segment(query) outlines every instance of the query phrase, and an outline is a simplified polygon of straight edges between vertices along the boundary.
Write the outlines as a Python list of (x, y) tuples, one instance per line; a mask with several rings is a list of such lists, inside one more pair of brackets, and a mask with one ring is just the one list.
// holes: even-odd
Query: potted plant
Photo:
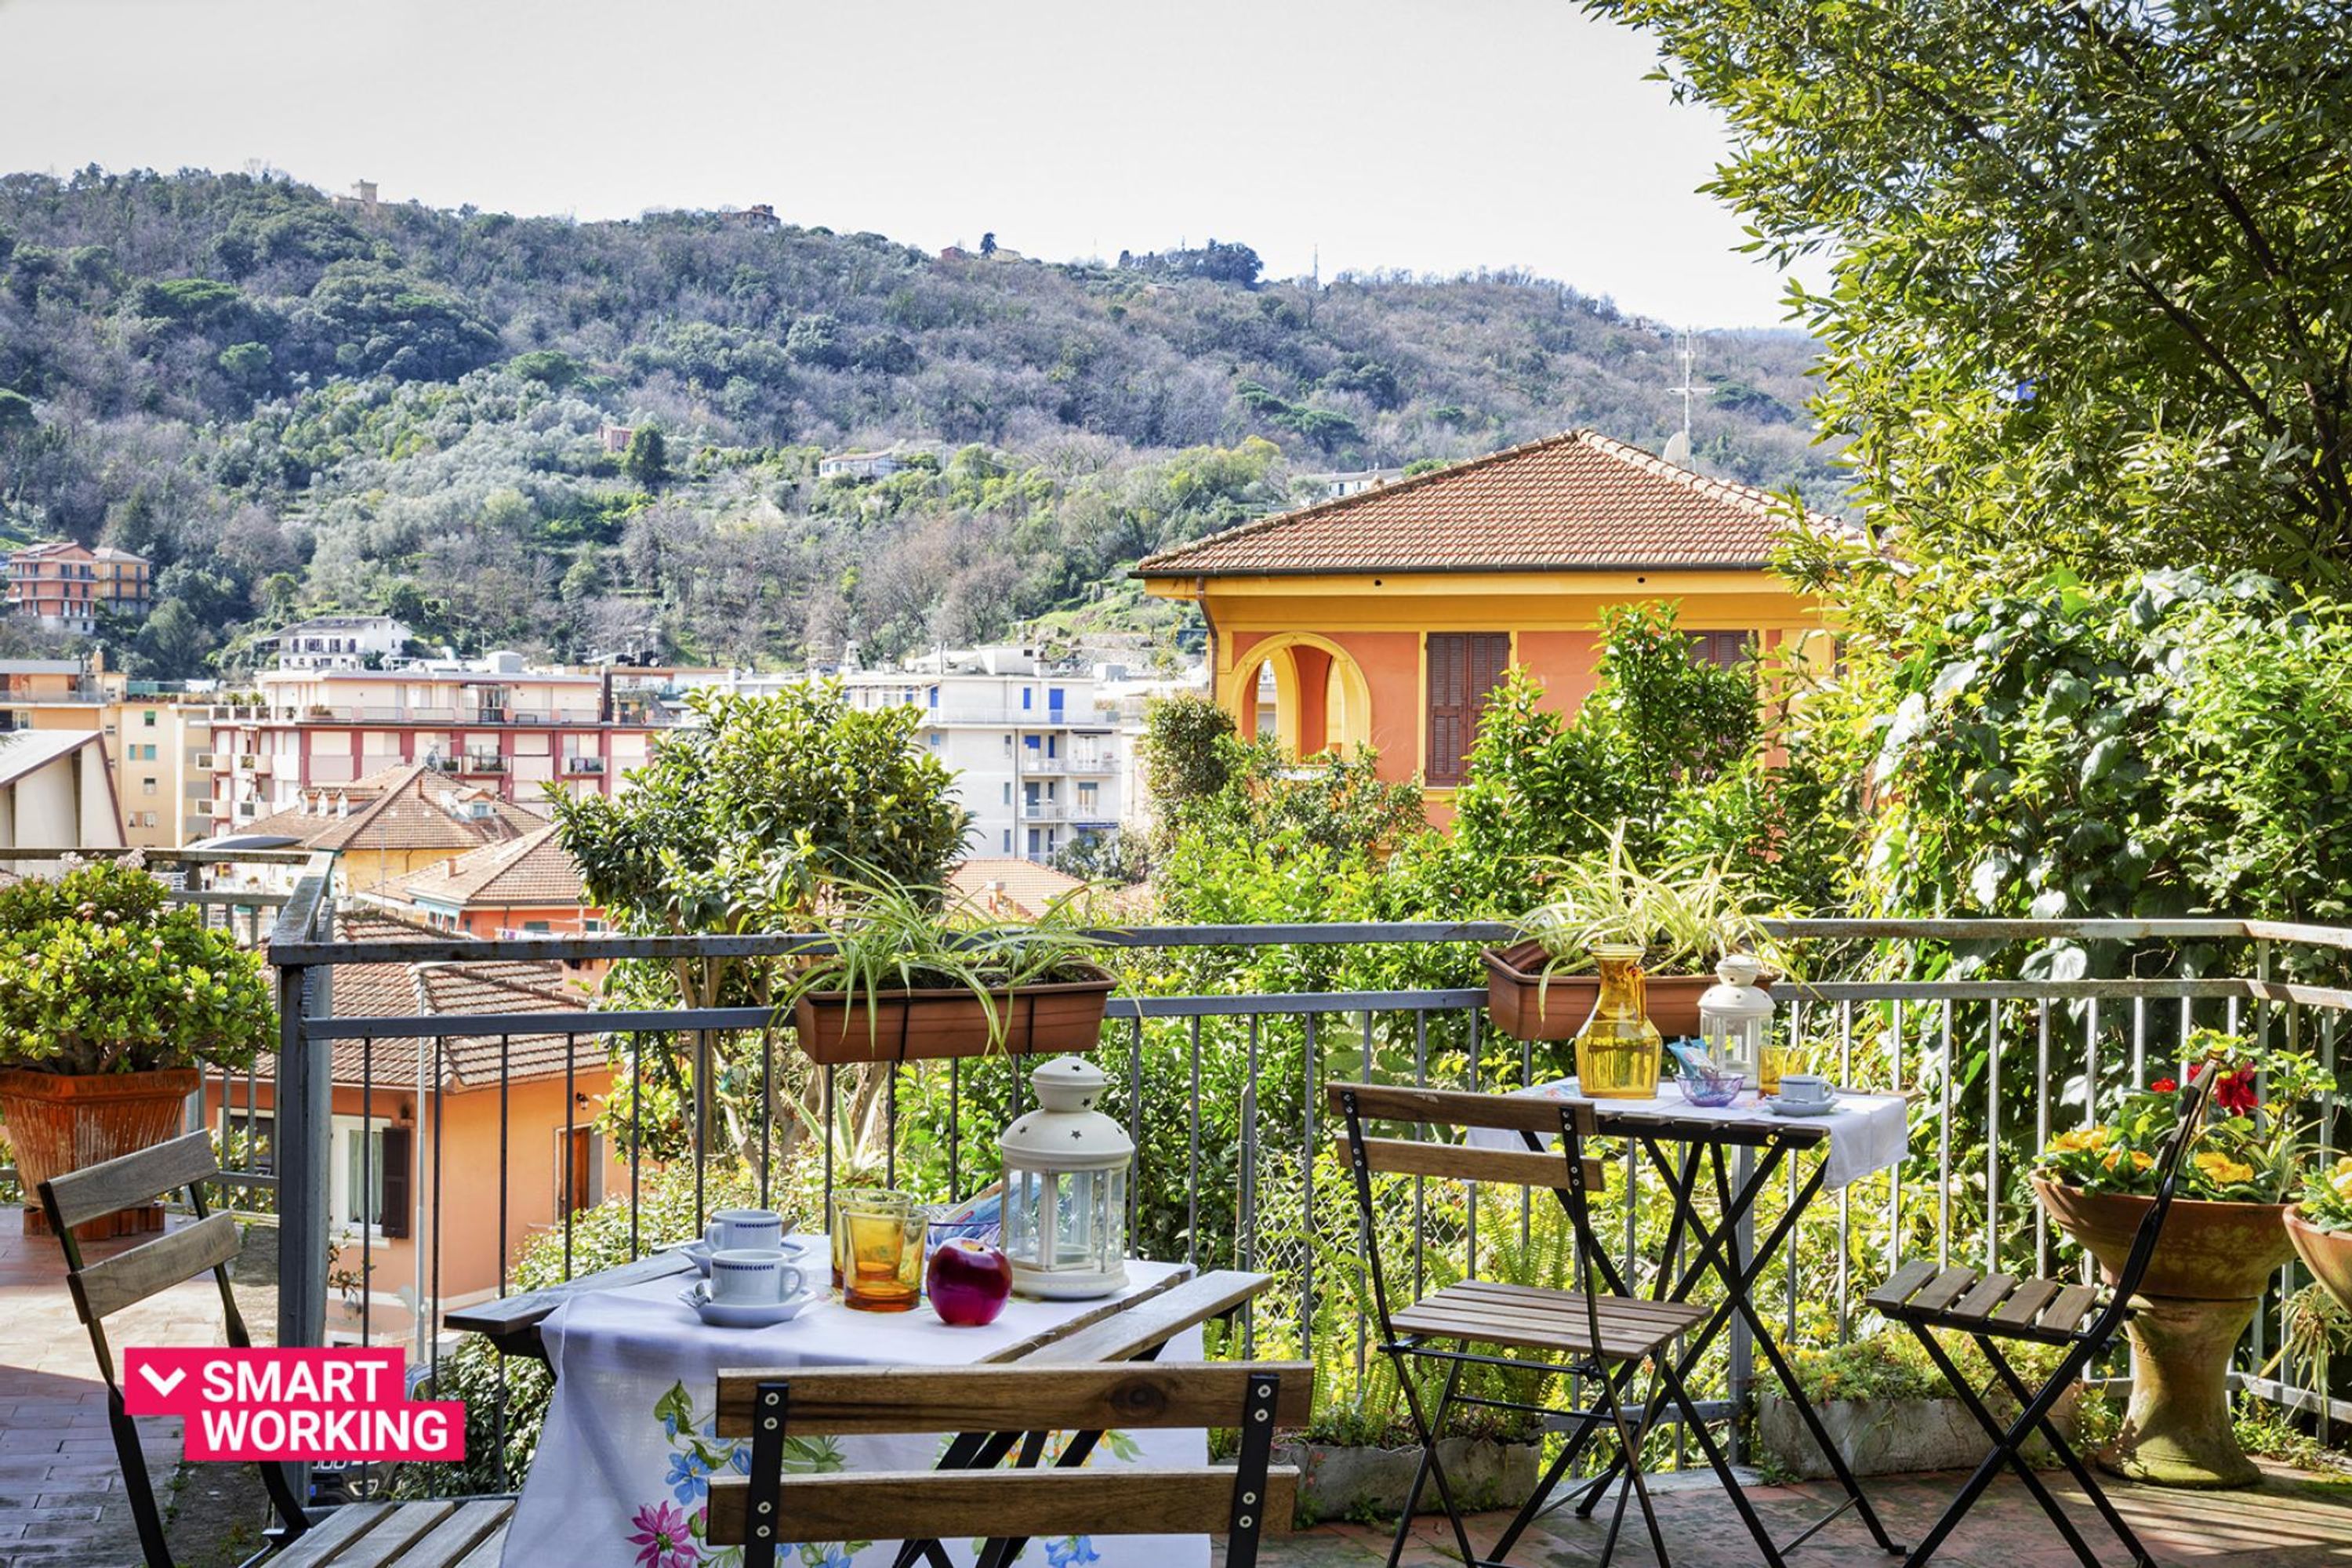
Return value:
[(2348, 1311), (2352, 1311), (2352, 1154), (2339, 1157), (2329, 1169), (2308, 1177), (2299, 1203), (2289, 1206), (2284, 1217), (2290, 1242), (2322, 1289)]
[[(1940, 1372), (1908, 1333), (1880, 1332), (1825, 1349), (1800, 1349), (1790, 1357), (1798, 1382), (1852, 1473), (1860, 1476), (1970, 1468), (1983, 1457), (1984, 1432)], [(1792, 1402), (1769, 1380), (1759, 1391), (1755, 1419), (1756, 1447), (1764, 1468), (1771, 1477), (1811, 1479), (1833, 1473)], [(2052, 1347), (2019, 1345), (2003, 1350), (2032, 1384), (2046, 1375), (2057, 1353)], [(1952, 1347), (1959, 1369), (1980, 1389), (1994, 1384), (1994, 1373), (1975, 1345), (1963, 1342)], [(2053, 1416), (2071, 1445), (2083, 1415), (2078, 1386), (2063, 1394)], [(2002, 1389), (1992, 1387), (1990, 1404), (2003, 1419), (2015, 1415), (2015, 1401)], [(2026, 1457), (2039, 1467), (2055, 1460), (2039, 1434), (2027, 1445)]]
[(1710, 970), (1716, 958), (1737, 951), (1751, 953), (1766, 963), (1768, 988), (1774, 974), (1788, 973), (1788, 956), (1762, 930), (1767, 902), (1750, 882), (1723, 861), (1695, 856), (1671, 858), (1646, 870), (1635, 864), (1619, 825), (1602, 853), (1555, 862), (1549, 878), (1550, 899), (1522, 920), (1528, 938), (1506, 949), (1486, 951), (1489, 1016), (1502, 1032), (1524, 1040), (1567, 1040), (1577, 1035), (1592, 1010), (1600, 991), (1593, 950), (1605, 945), (1642, 948), (1647, 1016), (1665, 1038), (1696, 1035), (1698, 997), (1716, 981)]
[[(2187, 1155), (2159, 1247), (2138, 1291), (2145, 1302), (2130, 1324), (2134, 1386), (2121, 1439), (2102, 1462), (2137, 1479), (2192, 1488), (2251, 1485), (2260, 1474), (2237, 1447), (2229, 1418), (2226, 1382), (2231, 1357), (2272, 1276), (2293, 1254), (2285, 1219), (2286, 1201), (2314, 1125), (2298, 1108), (2333, 1086), (2333, 1076), (2305, 1054), (2255, 1047), (2239, 1037), (2202, 1028), (2184, 1041), (2183, 1058), (2206, 1060), (2217, 1077), (2206, 1119)], [(2155, 1195), (2158, 1162), (2179, 1123), (2179, 1085), (2168, 1076), (2125, 1094), (2107, 1120), (2059, 1133), (2044, 1150), (2031, 1180), (2052, 1219), (2116, 1279)]]
[[(203, 1065), (245, 1068), (275, 1031), (273, 999), (257, 955), (239, 951), (229, 932), (206, 929), (194, 907), (174, 906), (136, 854), (89, 866), (68, 858), (56, 880), (30, 879), (0, 889), (0, 1109), (28, 1197), (44, 1179), (160, 1142), (183, 1130), (184, 1100), (201, 1087)], [(160, 1226), (160, 1213), (149, 1206), (92, 1221), (79, 1233), (95, 1237)], [(45, 1228), (37, 1208), (27, 1202), (26, 1229)]]
[(1094, 1049), (1114, 978), (1089, 956), (1105, 944), (1085, 932), (1067, 899), (1057, 900), (1032, 925), (991, 921), (967, 906), (949, 910), (942, 889), (884, 881), (842, 885), (844, 912), (830, 920), (825, 938), (804, 953), (782, 999), (793, 1012), (799, 1047), (813, 1062), (833, 1064), (978, 1056), (1000, 1049), (1014, 1055)]

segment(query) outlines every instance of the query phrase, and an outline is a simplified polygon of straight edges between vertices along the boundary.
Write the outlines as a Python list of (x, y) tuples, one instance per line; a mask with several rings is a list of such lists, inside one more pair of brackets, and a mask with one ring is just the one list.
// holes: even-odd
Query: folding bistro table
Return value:
[[(1785, 1543), (1775, 1543), (1717, 1446), (1702, 1435), (1701, 1445), (1769, 1568), (1850, 1509), (1858, 1514), (1884, 1552), (1901, 1554), (1811, 1405), (1752, 1294), (1766, 1268), (1820, 1193), (1900, 1163), (1907, 1152), (1907, 1099), (1844, 1092), (1828, 1115), (1801, 1118), (1776, 1113), (1748, 1093), (1728, 1108), (1696, 1107), (1668, 1084), (1654, 1100), (1593, 1100), (1598, 1132), (1637, 1147), (1664, 1182), (1675, 1204), (1661, 1260), (1688, 1257), (1678, 1273), (1662, 1266), (1649, 1293), (1655, 1300), (1681, 1303), (1710, 1278), (1722, 1285), (1725, 1298), (1685, 1340), (1675, 1372), (1686, 1378), (1734, 1317), (1742, 1321), (1843, 1488), (1846, 1500)], [(1533, 1520), (1573, 1500), (1579, 1515), (1589, 1518), (1622, 1468), (1622, 1456), (1558, 1502), (1549, 1496), (1599, 1428), (1597, 1420), (1583, 1417), (1494, 1551), (1499, 1561)], [(1791, 1159), (1816, 1152), (1788, 1205), (1762, 1240), (1751, 1247), (1743, 1239), (1759, 1197)], [(1537, 1134), (1479, 1129), (1468, 1134), (1472, 1145), (1497, 1148), (1542, 1147)], [(1582, 1099), (1571, 1079), (1520, 1092), (1561, 1100)], [(1630, 1294), (1614, 1259), (1595, 1260), (1611, 1291)], [(1696, 1205), (1709, 1188), (1717, 1201), (1712, 1220)], [(1623, 1384), (1636, 1369), (1627, 1363), (1612, 1373)], [(1727, 1151), (1746, 1151), (1749, 1161), (1727, 1160)]]

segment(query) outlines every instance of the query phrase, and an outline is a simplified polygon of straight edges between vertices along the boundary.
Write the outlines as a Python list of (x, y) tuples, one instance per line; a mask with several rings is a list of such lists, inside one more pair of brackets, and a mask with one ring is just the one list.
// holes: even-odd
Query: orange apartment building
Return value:
[[(1673, 601), (1699, 656), (1731, 662), (1752, 647), (1775, 657), (1793, 646), (1825, 659), (1831, 650), (1827, 606), (1772, 573), (1770, 545), (1787, 513), (1780, 499), (1749, 487), (1706, 478), (1591, 430), (1577, 430), (1235, 527), (1143, 560), (1133, 572), (1153, 595), (1197, 602), (1209, 626), (1212, 692), (1245, 733), (1271, 732), (1299, 755), (1339, 746), (1374, 746), (1382, 777), (1423, 782), (1433, 820), (1448, 816), (1487, 692), (1516, 665), (1542, 680), (1550, 704), (1571, 712), (1594, 685), (1601, 613), (1630, 602)], [(1809, 515), (1808, 525), (1836, 530), (1835, 520)]]
[(7, 604), (12, 611), (35, 615), (45, 624), (88, 635), (94, 631), (100, 609), (143, 616), (152, 606), (152, 564), (145, 557), (109, 546), (90, 546), (67, 540), (43, 542), (12, 552), (7, 566)]
[(668, 672), (635, 670), (555, 671), (528, 669), (519, 655), (499, 654), (472, 664), (441, 663), (386, 668), (279, 668), (258, 675), (252, 700), (219, 704), (212, 712), (215, 816), (222, 831), (248, 832), (258, 820), (291, 806), (308, 792), (335, 789), (390, 768), (422, 764), (510, 801), (535, 802), (551, 786), (610, 793), (621, 774), (645, 761), (654, 736), (677, 722), (677, 711), (662, 699)]
[[(376, 1339), (413, 1334), (418, 1321), (402, 1297), (426, 1304), (425, 1321), (497, 1294), (502, 1268), (525, 1243), (626, 1185), (626, 1167), (593, 1129), (612, 1073), (599, 1037), (517, 1034), (339, 1041), (332, 1047), (330, 1197), (340, 1290), (330, 1295), (330, 1340), (358, 1337), (363, 1311)], [(366, 1017), (541, 1013), (585, 1007), (555, 964), (494, 961), (477, 963), (375, 963), (336, 966), (332, 997), (337, 1016)], [(265, 1057), (251, 1078), (207, 1079), (203, 1097), (206, 1126), (249, 1135), (265, 1165), (273, 1141), (275, 1063)], [(447, 940), (449, 934), (345, 905), (335, 915), (338, 941)]]

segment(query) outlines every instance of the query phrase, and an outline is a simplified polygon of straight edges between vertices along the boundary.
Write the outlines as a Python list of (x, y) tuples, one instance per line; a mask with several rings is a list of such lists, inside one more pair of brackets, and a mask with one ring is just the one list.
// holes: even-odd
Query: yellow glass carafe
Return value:
[(1640, 964), (1644, 951), (1636, 945), (1606, 945), (1594, 948), (1601, 987), (1593, 1013), (1574, 1041), (1580, 1092), (1591, 1099), (1649, 1099), (1656, 1096), (1664, 1047), (1660, 1031), (1646, 1018), (1644, 978)]

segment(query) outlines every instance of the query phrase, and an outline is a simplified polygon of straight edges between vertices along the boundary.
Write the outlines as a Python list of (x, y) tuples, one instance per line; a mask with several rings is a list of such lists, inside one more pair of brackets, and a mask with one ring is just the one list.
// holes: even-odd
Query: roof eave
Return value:
[(1186, 567), (1147, 570), (1139, 564), (1129, 574), (1141, 580), (1333, 576), (1521, 574), (1580, 574), (1768, 571), (1772, 563), (1766, 559), (1662, 563), (1635, 560), (1620, 562), (1496, 563), (1492, 563), (1334, 564), (1268, 567)]

